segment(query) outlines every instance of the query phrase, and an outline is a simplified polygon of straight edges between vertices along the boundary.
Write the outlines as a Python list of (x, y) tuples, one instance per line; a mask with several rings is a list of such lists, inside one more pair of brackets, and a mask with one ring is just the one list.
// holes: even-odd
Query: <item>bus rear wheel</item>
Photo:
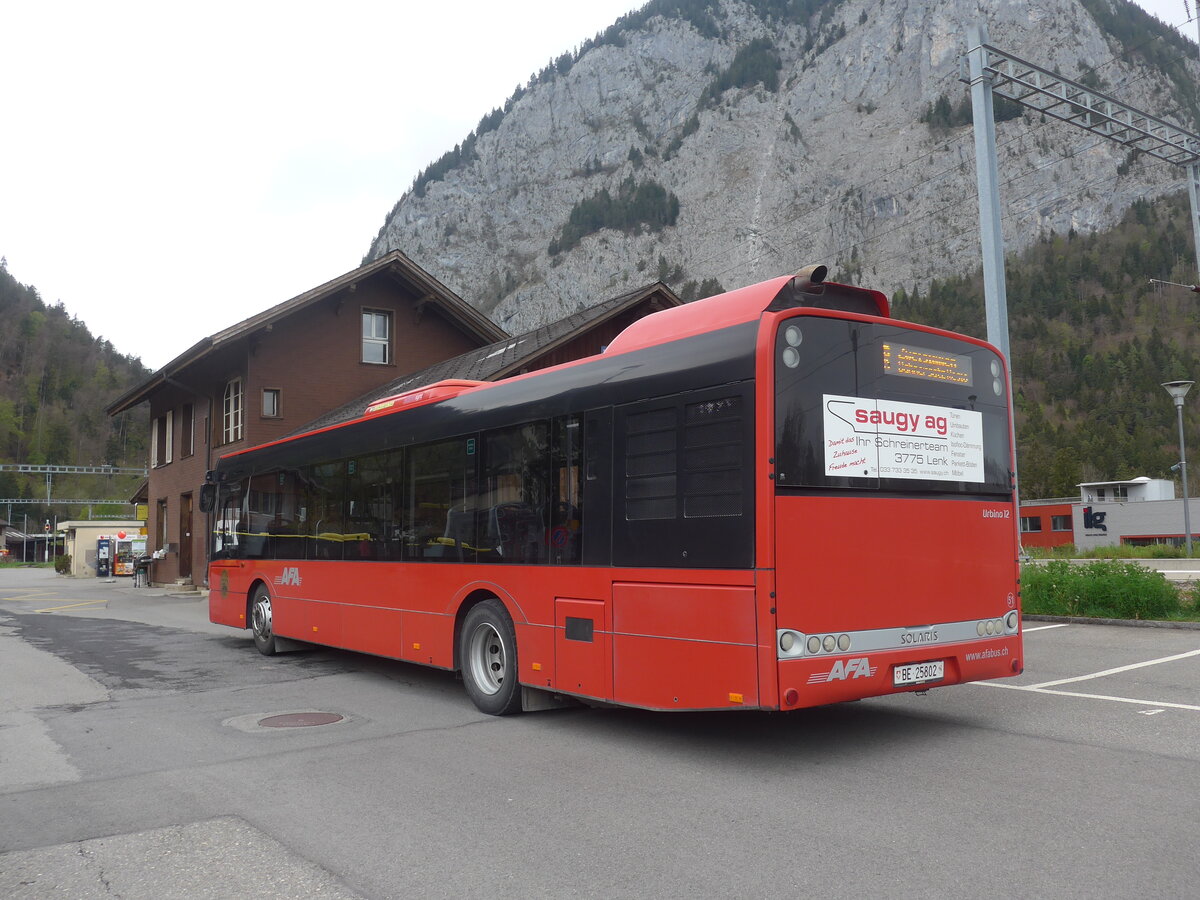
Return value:
[(473, 606), (464, 619), (460, 637), (459, 653), (464, 683), (468, 696), (480, 711), (492, 715), (506, 715), (521, 711), (521, 694), (517, 676), (517, 659), (515, 631), (511, 618), (502, 603), (493, 597)]
[(264, 655), (273, 655), (276, 651), (276, 643), (273, 627), (272, 607), (270, 594), (265, 586), (261, 585), (254, 591), (250, 607), (250, 626), (256, 648)]

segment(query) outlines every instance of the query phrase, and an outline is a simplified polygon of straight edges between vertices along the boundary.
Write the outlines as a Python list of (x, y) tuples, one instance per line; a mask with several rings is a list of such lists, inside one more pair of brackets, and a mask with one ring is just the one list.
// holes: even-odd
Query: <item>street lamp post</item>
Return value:
[(1180, 380), (1162, 384), (1173, 399), (1176, 408), (1179, 434), (1180, 466), (1183, 490), (1185, 540), (1187, 557), (1192, 557), (1192, 536), (1190, 523), (1189, 494), (1183, 420), (1183, 401), (1194, 381)]

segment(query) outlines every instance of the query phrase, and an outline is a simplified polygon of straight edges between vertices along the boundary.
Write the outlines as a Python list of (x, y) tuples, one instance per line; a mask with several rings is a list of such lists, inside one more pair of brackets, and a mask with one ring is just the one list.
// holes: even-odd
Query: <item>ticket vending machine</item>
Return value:
[(124, 532), (118, 532), (115, 544), (115, 553), (113, 569), (113, 574), (117, 576), (134, 576), (136, 559), (145, 552), (145, 539), (135, 537)]
[(107, 538), (100, 538), (97, 543), (97, 577), (102, 578), (106, 578), (110, 577), (111, 570), (113, 559), (113, 539)]

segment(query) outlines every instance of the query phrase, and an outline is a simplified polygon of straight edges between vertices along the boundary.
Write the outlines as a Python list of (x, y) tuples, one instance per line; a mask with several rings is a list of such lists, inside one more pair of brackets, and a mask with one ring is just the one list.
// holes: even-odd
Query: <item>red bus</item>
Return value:
[(471, 700), (484, 712), (500, 715), (544, 706), (551, 694), (656, 710), (791, 709), (1019, 674), (1022, 668), (1016, 519), (1005, 363), (993, 347), (976, 339), (893, 320), (883, 293), (825, 281), (825, 266), (817, 267), (651, 315), (631, 325), (600, 355), (493, 383), (444, 382), (373, 404), (352, 421), (222, 456), (200, 494), (215, 523), (210, 578), (210, 619), (250, 631), (260, 652), (271, 655), (290, 640), (332, 646), (460, 672)]

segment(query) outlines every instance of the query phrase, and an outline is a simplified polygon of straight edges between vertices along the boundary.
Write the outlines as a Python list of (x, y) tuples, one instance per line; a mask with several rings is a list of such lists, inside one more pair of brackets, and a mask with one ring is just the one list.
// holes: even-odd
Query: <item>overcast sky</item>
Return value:
[[(84, 321), (92, 332), (156, 370), (204, 337), (358, 266), (384, 218), (419, 171), (463, 139), (482, 117), (550, 61), (644, 4), (644, 0), (471, 0), (419, 4), (397, 0), (174, 2), (11, 0), (0, 9), (0, 117), (0, 251), (12, 276)], [(1184, 0), (1137, 0), (1141, 5), (1172, 26), (1188, 21)], [(1194, 21), (1182, 33), (1196, 40)]]

